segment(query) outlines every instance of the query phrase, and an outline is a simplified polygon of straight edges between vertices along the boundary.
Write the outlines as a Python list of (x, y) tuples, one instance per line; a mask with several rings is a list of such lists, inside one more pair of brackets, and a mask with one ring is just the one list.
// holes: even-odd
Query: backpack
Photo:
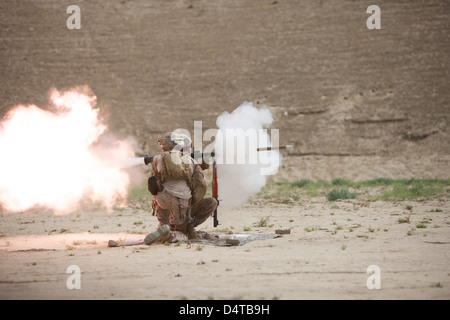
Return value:
[(207, 189), (207, 183), (200, 165), (195, 165), (191, 180), (190, 187), (192, 194), (191, 203), (192, 205), (197, 203), (205, 196)]
[(192, 197), (191, 200), (191, 205), (198, 203), (205, 195), (207, 190), (207, 182), (204, 176), (203, 171), (200, 165), (196, 164), (195, 165), (191, 176), (190, 173), (189, 165), (179, 164), (177, 165), (172, 162), (170, 158), (170, 154), (167, 152), (161, 155), (163, 158), (163, 164), (161, 174), (156, 168), (156, 161), (152, 161), (152, 172), (150, 177), (148, 180), (148, 190), (154, 195), (163, 190), (163, 183), (168, 180), (180, 179), (181, 180), (186, 180), (191, 190)]

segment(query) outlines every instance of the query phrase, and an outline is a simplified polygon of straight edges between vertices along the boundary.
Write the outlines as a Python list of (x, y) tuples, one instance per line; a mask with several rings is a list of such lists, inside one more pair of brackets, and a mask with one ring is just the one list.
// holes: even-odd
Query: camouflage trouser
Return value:
[(189, 205), (189, 200), (178, 198), (165, 191), (164, 191), (157, 194), (153, 199), (153, 205), (160, 227), (165, 224), (171, 225), (171, 231), (180, 231), (187, 234), (193, 231), (193, 228), (205, 222), (212, 214), (217, 207), (218, 203), (216, 199), (212, 198), (204, 198), (190, 208)]
[(166, 224), (173, 226), (180, 225), (184, 224), (187, 220), (189, 212), (189, 199), (180, 199), (164, 190), (158, 193), (153, 199), (153, 204), (155, 212), (159, 222), (159, 226)]
[(195, 217), (194, 226), (195, 227), (201, 224), (206, 221), (209, 217), (211, 217), (214, 211), (217, 207), (218, 206), (218, 202), (215, 198), (209, 197), (210, 198), (205, 198), (201, 199), (198, 203), (194, 204), (191, 208), (191, 217)]

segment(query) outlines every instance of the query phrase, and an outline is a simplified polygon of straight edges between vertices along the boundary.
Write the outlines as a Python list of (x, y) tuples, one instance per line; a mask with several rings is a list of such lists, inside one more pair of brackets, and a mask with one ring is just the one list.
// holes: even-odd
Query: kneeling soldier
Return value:
[[(198, 164), (190, 155), (191, 141), (187, 136), (171, 132), (159, 137), (158, 142), (161, 147), (161, 154), (154, 156), (151, 162), (152, 169), (148, 184), (149, 191), (153, 194), (152, 206), (159, 222), (158, 230), (147, 235), (144, 241), (147, 245), (157, 242), (172, 242), (196, 238), (196, 233), (194, 228), (204, 222), (212, 215), (218, 204), (217, 200), (213, 198), (204, 198), (207, 184), (203, 174), (204, 164)], [(174, 147), (178, 146), (185, 150), (189, 150), (186, 155), (181, 150)]]

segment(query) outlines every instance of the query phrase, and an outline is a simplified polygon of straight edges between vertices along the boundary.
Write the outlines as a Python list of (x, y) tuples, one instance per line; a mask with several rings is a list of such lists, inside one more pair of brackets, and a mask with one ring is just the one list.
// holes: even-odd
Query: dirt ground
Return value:
[[(376, 178), (450, 178), (449, 52), (450, 4), (446, 1), (376, 1), (381, 9), (381, 30), (368, 30), (366, 9), (373, 1), (344, 1), (250, 0), (240, 1), (166, 0), (76, 1), (81, 10), (81, 30), (68, 30), (66, 8), (74, 3), (60, 0), (32, 1), (0, 1), (0, 117), (16, 104), (30, 103), (45, 106), (49, 87), (66, 88), (85, 84), (93, 89), (112, 132), (137, 138), (137, 155), (157, 152), (156, 135), (177, 128), (193, 129), (194, 120), (203, 120), (203, 129), (213, 128), (218, 115), (225, 111), (230, 112), (246, 100), (270, 109), (274, 117), (273, 128), (280, 128), (280, 144), (295, 144), (295, 149), (285, 153), (280, 171), (269, 181), (330, 180), (339, 177), (358, 181)], [(141, 239), (158, 224), (146, 208), (132, 206), (111, 212), (87, 208), (63, 217), (42, 211), (0, 215), (0, 299), (450, 299), (450, 242), (449, 221), (450, 207), (448, 196), (416, 202), (398, 202), (347, 200), (332, 203), (321, 197), (304, 198), (299, 205), (267, 204), (248, 204), (236, 210), (220, 210), (221, 228), (235, 232), (272, 233), (277, 229), (291, 229), (291, 234), (271, 240), (258, 240), (236, 247), (160, 245), (106, 248), (108, 238)], [(66, 283), (69, 265), (78, 265), (81, 271), (81, 289), (68, 290)], [(371, 264), (380, 267), (381, 290), (369, 290), (366, 283)], [(269, 215), (271, 227), (253, 227), (254, 223)], [(409, 213), (408, 205), (412, 207), (410, 223), (399, 223), (398, 219)], [(431, 221), (425, 229), (414, 227), (423, 220)], [(201, 230), (213, 231), (212, 222), (207, 221)], [(430, 212), (438, 207), (443, 212)]]
[[(145, 238), (145, 233), (156, 229), (157, 221), (148, 211), (129, 207), (109, 213), (101, 210), (88, 212), (84, 210), (65, 216), (55, 216), (51, 213), (33, 212), (1, 216), (1, 228), (8, 232), (0, 238), (0, 299), (257, 299), (450, 299), (450, 293), (450, 231), (450, 206), (447, 198), (421, 201), (386, 202), (382, 201), (345, 200), (330, 202), (323, 197), (303, 198), (300, 205), (269, 204), (261, 205), (249, 204), (238, 210), (220, 210), (220, 227), (214, 230), (210, 219), (198, 229), (209, 232), (260, 233), (273, 234), (278, 229), (290, 229), (291, 233), (273, 239), (253, 241), (240, 246), (218, 246), (203, 244), (140, 245), (109, 248), (106, 243), (110, 239), (135, 240)], [(380, 289), (368, 289), (367, 280), (371, 274), (367, 273), (367, 268), (373, 265), (380, 267)], [(72, 274), (67, 272), (67, 268), (72, 265), (80, 267), (80, 289), (68, 290), (67, 281)], [(254, 226), (268, 215), (269, 219), (266, 227)], [(405, 216), (411, 217), (407, 223), (398, 223)], [(416, 226), (423, 222), (427, 223), (425, 229)]]

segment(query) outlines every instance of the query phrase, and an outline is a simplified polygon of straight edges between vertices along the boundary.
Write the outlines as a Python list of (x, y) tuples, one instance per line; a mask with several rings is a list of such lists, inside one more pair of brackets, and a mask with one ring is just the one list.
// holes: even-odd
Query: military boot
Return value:
[(163, 243), (169, 239), (170, 237), (170, 226), (166, 224), (162, 226), (155, 231), (149, 234), (145, 237), (144, 242), (146, 245), (150, 245), (156, 242), (160, 242)]
[(197, 238), (197, 234), (194, 228), (193, 224), (187, 223), (182, 223), (184, 224), (176, 225), (175, 227), (176, 231), (178, 231), (184, 234), (189, 238), (187, 239), (195, 239)]

